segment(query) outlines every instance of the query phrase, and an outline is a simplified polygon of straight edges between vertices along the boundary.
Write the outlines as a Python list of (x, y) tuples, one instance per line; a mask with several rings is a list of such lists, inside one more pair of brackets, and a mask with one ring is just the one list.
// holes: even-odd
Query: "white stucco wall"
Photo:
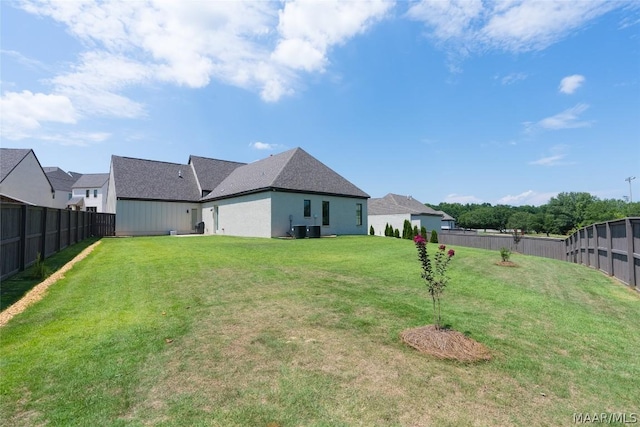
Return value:
[[(234, 236), (257, 237), (271, 237), (271, 226), (270, 221), (271, 203), (270, 192), (262, 192), (264, 193), (253, 194), (242, 196), (236, 198), (226, 199), (203, 203), (202, 208), (203, 216), (203, 220), (205, 224), (205, 234), (221, 234)], [(214, 217), (216, 206), (218, 213), (217, 229), (214, 229)]]
[(192, 232), (192, 210), (195, 209), (198, 213), (198, 223), (201, 219), (200, 205), (196, 203), (131, 200), (117, 200), (116, 211), (116, 236), (161, 235), (167, 234), (171, 231), (176, 231), (180, 234), (187, 234)]
[[(39, 206), (50, 207), (57, 207), (58, 197), (54, 198), (52, 194), (52, 188), (45, 174), (32, 151), (10, 172), (0, 184), (0, 192), (6, 196)], [(66, 196), (64, 201), (66, 202)]]
[(56, 190), (55, 193), (54, 207), (58, 209), (66, 209), (67, 207), (67, 203), (69, 200), (69, 195), (70, 191)]
[[(272, 191), (233, 198), (203, 203), (203, 220), (205, 224), (205, 234), (221, 234), (237, 236), (258, 237), (285, 237), (290, 230), (290, 225), (315, 225), (321, 225), (321, 235), (368, 234), (367, 217), (367, 204), (365, 199), (361, 199)], [(322, 201), (330, 201), (330, 225), (322, 227)], [(362, 204), (362, 226), (356, 226), (356, 203)], [(304, 199), (311, 200), (311, 217), (304, 218)], [(218, 229), (214, 231), (214, 215), (216, 205), (218, 210)], [(292, 220), (288, 220), (291, 214)]]
[(111, 169), (107, 186), (106, 199), (105, 208), (105, 212), (110, 213), (116, 213), (116, 196), (114, 175), (111, 167)]

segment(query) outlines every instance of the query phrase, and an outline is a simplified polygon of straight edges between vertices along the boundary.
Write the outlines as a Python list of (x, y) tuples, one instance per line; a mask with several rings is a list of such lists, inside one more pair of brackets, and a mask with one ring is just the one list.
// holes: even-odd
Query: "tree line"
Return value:
[(539, 206), (526, 205), (522, 206), (499, 205), (493, 206), (489, 203), (477, 204), (441, 203), (437, 205), (426, 204), (434, 209), (443, 211), (456, 219), (456, 226), (460, 228), (487, 229), (493, 229), (503, 232), (507, 230), (519, 229), (527, 233), (541, 233), (566, 235), (582, 227), (601, 222), (633, 216), (640, 216), (640, 202), (631, 203), (615, 199), (602, 199), (585, 192), (563, 192), (550, 199), (547, 204)]

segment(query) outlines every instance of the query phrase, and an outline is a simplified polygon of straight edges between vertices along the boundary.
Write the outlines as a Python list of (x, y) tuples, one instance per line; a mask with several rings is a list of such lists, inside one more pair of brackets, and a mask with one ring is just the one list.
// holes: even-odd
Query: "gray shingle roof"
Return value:
[(99, 174), (84, 174), (73, 184), (72, 188), (99, 188), (103, 186), (109, 179), (109, 173), (101, 173)]
[(191, 155), (188, 162), (193, 165), (197, 178), (202, 190), (209, 192), (216, 188), (224, 179), (228, 177), (231, 172), (240, 166), (246, 165), (246, 163), (233, 162), (202, 157)]
[(66, 191), (71, 192), (73, 185), (77, 179), (77, 178), (64, 171), (58, 167), (42, 167), (52, 185), (55, 190), (62, 191)]
[(199, 201), (200, 195), (193, 169), (188, 165), (124, 157), (112, 155), (112, 172), (114, 176), (116, 191), (116, 197), (121, 198), (153, 200), (188, 201)]
[(4, 180), (9, 174), (32, 150), (30, 149), (22, 149), (0, 148), (0, 182)]
[(439, 213), (410, 196), (404, 196), (390, 193), (382, 198), (374, 198), (368, 200), (368, 215), (410, 214), (419, 215), (427, 215), (442, 216)]
[(365, 198), (370, 196), (300, 148), (296, 148), (237, 168), (208, 195), (201, 200), (214, 200), (242, 194), (253, 193), (272, 189), (289, 191), (336, 195)]
[(443, 221), (454, 221), (455, 219), (445, 212), (443, 211), (436, 211), (437, 213), (442, 215), (443, 217)]

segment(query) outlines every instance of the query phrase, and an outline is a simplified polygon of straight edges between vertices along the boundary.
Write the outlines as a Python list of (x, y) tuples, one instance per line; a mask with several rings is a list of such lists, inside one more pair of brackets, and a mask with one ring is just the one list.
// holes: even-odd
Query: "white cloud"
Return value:
[(468, 52), (482, 52), (486, 50), (498, 50), (517, 53), (542, 50), (562, 39), (588, 22), (618, 7), (623, 7), (624, 3), (596, 0), (577, 2), (570, 2), (563, 0), (548, 0), (544, 1), (532, 0), (491, 1), (471, 0), (423, 0), (411, 6), (408, 12), (409, 17), (423, 22), (430, 31), (430, 36), (437, 41), (455, 49), (463, 56)]
[(528, 76), (526, 73), (518, 72), (520, 73), (512, 73), (505, 76), (500, 79), (502, 85), (510, 85), (515, 83), (519, 81), (525, 80)]
[(540, 193), (532, 190), (529, 190), (514, 196), (508, 195), (498, 199), (497, 203), (515, 206), (528, 205), (539, 206), (547, 203), (553, 197), (554, 197), (559, 193), (555, 192)]
[(272, 144), (260, 142), (259, 141), (257, 142), (251, 143), (249, 146), (257, 150), (273, 150), (280, 146), (277, 144)]
[(537, 124), (540, 128), (554, 130), (573, 128), (587, 127), (591, 126), (591, 122), (579, 120), (581, 114), (585, 112), (589, 108), (588, 104), (580, 103), (553, 116), (542, 119)]
[(581, 75), (577, 74), (565, 77), (561, 80), (559, 87), (559, 92), (567, 94), (572, 94), (585, 82), (585, 77)]
[(100, 143), (105, 141), (111, 137), (111, 133), (101, 132), (70, 132), (65, 134), (55, 133), (49, 133), (38, 136), (38, 139), (45, 141), (54, 142), (63, 146), (73, 146), (84, 147)]
[(445, 196), (444, 202), (449, 203), (459, 203), (463, 204), (472, 203), (483, 203), (483, 200), (475, 196), (471, 195), (461, 195), (454, 193)]
[(78, 118), (78, 114), (69, 98), (62, 95), (35, 93), (28, 91), (20, 92), (6, 92), (0, 99), (0, 110), (2, 114), (0, 120), (0, 134), (4, 138), (15, 140), (23, 139), (27, 137), (34, 131), (40, 128), (43, 122), (75, 124)]
[(534, 165), (551, 167), (554, 166), (559, 166), (573, 164), (573, 162), (569, 162), (565, 160), (568, 154), (568, 146), (564, 145), (558, 145), (550, 148), (550, 154), (533, 161), (529, 162), (529, 164)]

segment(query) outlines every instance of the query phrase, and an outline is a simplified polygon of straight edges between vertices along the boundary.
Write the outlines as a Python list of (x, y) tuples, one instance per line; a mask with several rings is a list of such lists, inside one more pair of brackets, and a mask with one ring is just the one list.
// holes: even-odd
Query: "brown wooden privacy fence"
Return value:
[(448, 245), (464, 246), (497, 251), (505, 247), (523, 254), (543, 257), (560, 260), (566, 260), (565, 243), (565, 239), (553, 238), (541, 238), (524, 236), (516, 246), (512, 234), (496, 235), (479, 235), (472, 231), (463, 232), (443, 230), (438, 234), (439, 242)]
[(565, 249), (567, 260), (572, 262), (586, 265), (600, 270), (639, 290), (640, 272), (640, 218), (626, 218), (624, 219), (591, 225), (577, 231), (565, 241)]
[(75, 211), (9, 203), (0, 203), (0, 281), (32, 265), (40, 253), (43, 259), (69, 246), (92, 236), (102, 237), (115, 235), (115, 214)]
[(513, 236), (509, 234), (501, 235), (479, 235), (471, 231), (466, 232), (442, 230), (439, 234), (439, 241), (444, 244), (471, 247), (498, 251), (503, 247), (525, 254), (578, 263), (598, 269), (640, 291), (640, 218), (627, 218), (623, 219), (590, 225), (577, 231), (566, 239), (553, 239), (533, 237), (523, 237), (516, 247)]

